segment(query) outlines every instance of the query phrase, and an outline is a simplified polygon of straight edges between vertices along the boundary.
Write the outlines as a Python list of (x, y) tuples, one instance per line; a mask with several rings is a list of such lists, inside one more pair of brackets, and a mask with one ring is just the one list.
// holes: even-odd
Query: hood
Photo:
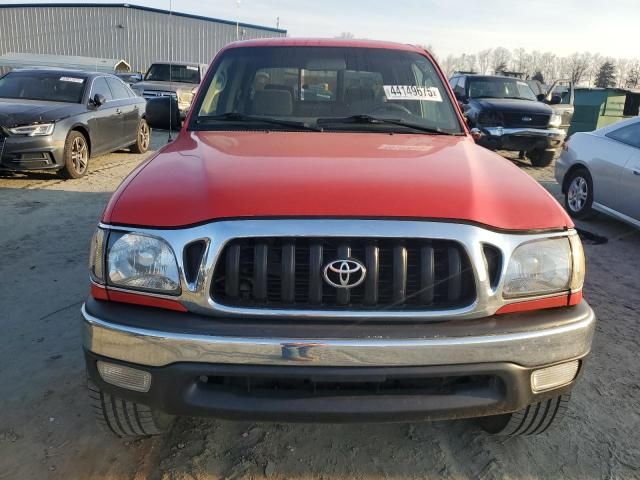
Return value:
[(146, 81), (145, 80), (132, 84), (132, 88), (136, 90), (152, 90), (169, 91), (176, 92), (179, 90), (187, 90), (191, 91), (193, 88), (197, 88), (199, 86), (197, 84), (177, 82)]
[(44, 123), (56, 121), (77, 114), (81, 113), (87, 109), (83, 104), (56, 102), (48, 102), (32, 100), (14, 99), (0, 99), (0, 126), (7, 127), (12, 127), (37, 123)]
[(534, 114), (545, 114), (550, 115), (554, 112), (551, 107), (541, 102), (537, 101), (510, 99), (476, 98), (469, 101), (472, 102), (486, 110), (493, 110), (503, 112), (516, 112), (520, 113), (524, 112)]
[(173, 143), (164, 147), (157, 155), (132, 173), (117, 190), (108, 205), (103, 218), (104, 223), (153, 227), (180, 227), (223, 218), (280, 217), (364, 217), (450, 219), (481, 223), (499, 229), (515, 230), (558, 229), (572, 225), (571, 220), (557, 202), (538, 183), (507, 160), (475, 144), (469, 137), (370, 133), (302, 132), (183, 132)]

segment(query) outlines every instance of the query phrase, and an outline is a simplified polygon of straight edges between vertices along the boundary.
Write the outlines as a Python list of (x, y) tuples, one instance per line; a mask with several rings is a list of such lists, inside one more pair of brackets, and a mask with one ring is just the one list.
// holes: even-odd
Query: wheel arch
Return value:
[(569, 168), (564, 176), (561, 187), (562, 194), (566, 194), (568, 186), (568, 181), (572, 173), (578, 170), (582, 169), (586, 170), (591, 178), (592, 182), (592, 187), (595, 191), (593, 184), (593, 177), (590, 170), (586, 164), (582, 162), (576, 162)]
[(79, 123), (72, 125), (68, 132), (76, 131), (83, 134), (83, 135), (87, 141), (88, 146), (89, 150), (89, 156), (91, 156), (92, 150), (92, 142), (90, 133), (89, 128), (85, 125), (81, 123)]

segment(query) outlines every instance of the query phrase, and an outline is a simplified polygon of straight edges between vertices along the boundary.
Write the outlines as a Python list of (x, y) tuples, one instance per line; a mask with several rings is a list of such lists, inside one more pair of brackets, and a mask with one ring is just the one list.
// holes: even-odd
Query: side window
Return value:
[(451, 87), (451, 88), (455, 90), (456, 87), (459, 79), (459, 77), (453, 77), (449, 79), (449, 83)]
[(91, 91), (90, 98), (94, 98), (95, 94), (102, 94), (106, 99), (108, 101), (113, 99), (113, 96), (107, 84), (105, 77), (99, 77), (94, 80)]
[(608, 137), (626, 144), (640, 149), (640, 123), (634, 123), (634, 124), (623, 127), (608, 133), (605, 135)]
[(113, 78), (106, 78), (113, 95), (113, 98), (116, 100), (129, 99), (129, 94), (126, 87), (124, 85), (119, 79)]

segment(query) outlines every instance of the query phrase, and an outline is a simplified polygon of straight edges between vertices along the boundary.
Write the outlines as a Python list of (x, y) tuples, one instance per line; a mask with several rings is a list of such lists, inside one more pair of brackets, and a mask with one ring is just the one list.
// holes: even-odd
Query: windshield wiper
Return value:
[(196, 120), (196, 124), (201, 124), (211, 121), (215, 122), (222, 121), (256, 123), (261, 123), (281, 126), (313, 131), (322, 131), (322, 128), (316, 127), (304, 122), (300, 122), (277, 119), (269, 117), (247, 115), (235, 112), (228, 112), (223, 114), (211, 116), (201, 116)]
[(428, 133), (440, 135), (457, 135), (455, 134), (442, 131), (442, 130), (408, 122), (401, 119), (395, 119), (376, 117), (369, 115), (361, 114), (345, 117), (334, 117), (320, 118), (316, 121), (318, 125), (335, 124), (388, 124), (400, 126)]

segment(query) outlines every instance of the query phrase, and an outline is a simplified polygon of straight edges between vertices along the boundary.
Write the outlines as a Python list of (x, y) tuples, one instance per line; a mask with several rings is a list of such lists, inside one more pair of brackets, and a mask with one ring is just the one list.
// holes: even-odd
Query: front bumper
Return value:
[(63, 164), (64, 136), (59, 138), (56, 131), (53, 135), (28, 137), (29, 136), (17, 136), (13, 135), (0, 138), (0, 168), (11, 170), (50, 169), (55, 169), (60, 168)]
[[(385, 325), (360, 322), (346, 325), (294, 322), (271, 322), (267, 325), (252, 319), (222, 319), (98, 301), (89, 299), (83, 308), (83, 334), (89, 375), (99, 387), (118, 396), (149, 405), (172, 414), (283, 421), (401, 421), (415, 419), (459, 418), (496, 414), (518, 410), (532, 403), (570, 390), (575, 381), (543, 394), (531, 392), (530, 373), (537, 368), (585, 357), (589, 353), (596, 317), (585, 302), (575, 307), (465, 321)], [(125, 365), (152, 373), (151, 388), (144, 394), (105, 383), (95, 366), (98, 360)], [(266, 390), (262, 387), (274, 379), (285, 383), (290, 389)], [(378, 386), (403, 383), (413, 387), (380, 390)], [(338, 385), (338, 391), (317, 390), (317, 385)], [(245, 379), (249, 387), (239, 388), (238, 379)], [(300, 385), (314, 385), (311, 391), (297, 389)]]
[(482, 127), (480, 130), (484, 135), (478, 143), (487, 148), (504, 150), (525, 151), (530, 151), (535, 149), (544, 150), (560, 148), (565, 137), (566, 133), (561, 129), (549, 128), (550, 129), (527, 128)]

